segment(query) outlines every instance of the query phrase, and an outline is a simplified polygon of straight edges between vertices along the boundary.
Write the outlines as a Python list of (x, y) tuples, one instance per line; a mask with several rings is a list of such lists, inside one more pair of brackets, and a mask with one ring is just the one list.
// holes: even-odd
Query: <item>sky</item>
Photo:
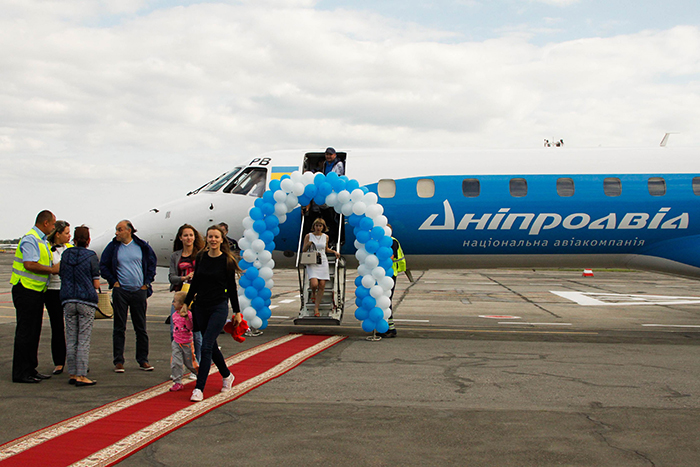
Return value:
[(669, 145), (700, 147), (700, 1), (533, 0), (243, 0), (239, 1), (95, 0), (0, 0), (0, 239), (17, 238), (30, 228), (39, 210), (49, 209), (73, 225), (88, 224), (96, 236), (120, 221), (182, 196), (232, 167), (237, 162), (276, 149), (436, 148), (471, 147), (528, 148), (541, 146), (543, 138), (564, 139), (569, 147), (657, 147), (665, 132), (676, 132)]

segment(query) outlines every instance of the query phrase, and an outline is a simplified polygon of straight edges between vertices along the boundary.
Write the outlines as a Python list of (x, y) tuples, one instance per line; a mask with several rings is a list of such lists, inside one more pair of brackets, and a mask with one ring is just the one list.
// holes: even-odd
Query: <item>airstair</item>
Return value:
[[(302, 217), (296, 260), (300, 292), (300, 311), (298, 316), (294, 321), (294, 325), (340, 325), (343, 317), (345, 298), (346, 264), (345, 258), (341, 256), (337, 258), (333, 255), (327, 255), (330, 281), (326, 281), (325, 289), (319, 305), (319, 316), (315, 316), (315, 303), (311, 286), (308, 279), (305, 265), (300, 263), (304, 237), (309, 229), (305, 228), (312, 220)], [(340, 233), (343, 223), (343, 217), (341, 214), (336, 238), (341, 238)], [(335, 244), (331, 244), (330, 248), (339, 251)]]

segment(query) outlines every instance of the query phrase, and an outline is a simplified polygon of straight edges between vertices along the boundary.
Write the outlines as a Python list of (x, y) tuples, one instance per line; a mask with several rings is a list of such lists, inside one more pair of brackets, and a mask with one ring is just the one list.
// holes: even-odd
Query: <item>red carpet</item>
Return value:
[(169, 393), (170, 381), (40, 430), (0, 446), (0, 463), (1, 467), (19, 465), (65, 466), (77, 463), (82, 466), (107, 466), (112, 465), (179, 427), (277, 377), (297, 366), (305, 360), (343, 340), (341, 336), (318, 336), (292, 334), (237, 354), (227, 359), (227, 363), (236, 377), (233, 388), (225, 393), (221, 393), (221, 377), (215, 367), (211, 370), (204, 393), (204, 402), (190, 403), (189, 398), (195, 383), (189, 383), (183, 391)]

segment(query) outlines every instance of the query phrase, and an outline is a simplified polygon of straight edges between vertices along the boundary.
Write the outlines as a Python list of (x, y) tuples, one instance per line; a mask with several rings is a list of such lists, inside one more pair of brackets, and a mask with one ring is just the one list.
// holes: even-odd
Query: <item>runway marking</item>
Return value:
[(681, 325), (661, 324), (643, 324), (640, 326), (647, 327), (667, 327), (686, 328), (700, 328), (700, 325)]
[(531, 325), (552, 326), (570, 326), (573, 324), (571, 323), (559, 323), (543, 322), (539, 323), (527, 322), (498, 322), (498, 324), (513, 325)]
[(394, 322), (414, 322), (418, 323), (422, 322), (427, 323), (431, 321), (427, 320), (423, 320), (405, 319), (394, 319)]
[(269, 307), (271, 310), (276, 308), (279, 306), (277, 305), (270, 305)]
[(272, 319), (290, 319), (290, 317), (286, 316), (280, 316), (273, 315), (269, 318)]
[(522, 318), (518, 316), (506, 315), (479, 315), (477, 316), (481, 318), (494, 319), (520, 319)]
[(549, 292), (577, 303), (583, 306), (619, 306), (642, 305), (670, 305), (693, 304), (700, 304), (700, 297), (680, 296), (644, 295), (630, 294), (620, 294), (589, 292), (551, 291)]

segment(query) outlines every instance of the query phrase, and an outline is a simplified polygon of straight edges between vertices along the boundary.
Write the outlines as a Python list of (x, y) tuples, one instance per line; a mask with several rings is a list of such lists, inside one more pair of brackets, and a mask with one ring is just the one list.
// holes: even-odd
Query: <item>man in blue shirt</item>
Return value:
[(112, 296), (114, 315), (113, 342), (113, 354), (114, 372), (124, 373), (124, 353), (127, 312), (129, 309), (136, 336), (136, 360), (143, 371), (151, 371), (155, 368), (148, 363), (149, 342), (146, 326), (146, 317), (147, 299), (152, 293), (151, 284), (155, 278), (157, 258), (150, 245), (136, 236), (136, 230), (128, 219), (117, 223), (115, 237), (102, 254), (100, 265), (101, 276), (107, 280), (112, 291)]

